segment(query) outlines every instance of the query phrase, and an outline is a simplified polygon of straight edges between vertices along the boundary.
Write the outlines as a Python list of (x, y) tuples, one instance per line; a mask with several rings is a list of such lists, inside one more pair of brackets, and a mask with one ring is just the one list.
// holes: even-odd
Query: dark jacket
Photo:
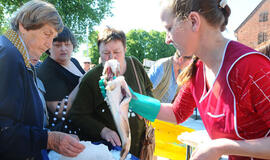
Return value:
[[(84, 140), (96, 141), (100, 141), (101, 139), (100, 133), (103, 128), (107, 127), (115, 131), (117, 131), (116, 127), (114, 123), (113, 118), (108, 106), (103, 97), (99, 88), (98, 82), (103, 70), (103, 66), (100, 64), (93, 69), (86, 73), (80, 84), (80, 88), (70, 111), (70, 117), (75, 127), (80, 128), (80, 133), (79, 137)], [(131, 144), (130, 153), (138, 157), (142, 146), (142, 141), (145, 135), (145, 126), (144, 121), (139, 119), (134, 112), (130, 112), (129, 123), (131, 130)], [(141, 63), (137, 59), (133, 57), (136, 72), (137, 72), (141, 87), (144, 95), (152, 96), (152, 84), (145, 71)], [(131, 62), (130, 58), (126, 58), (127, 68), (124, 76), (127, 83), (134, 91), (139, 93), (139, 88), (136, 80), (134, 71)]]
[[(45, 88), (46, 93), (45, 94), (45, 100), (48, 101), (61, 101), (64, 97), (69, 95), (79, 82), (79, 80), (80, 76), (78, 76), (72, 73), (55, 61), (50, 57), (47, 57), (47, 58), (40, 66), (37, 70), (37, 74), (40, 79), (43, 83)], [(83, 75), (85, 72), (82, 68), (77, 60), (71, 57), (71, 61)]]
[(40, 159), (46, 159), (47, 156), (43, 149), (47, 149), (47, 143), (48, 135), (47, 130), (43, 129), (43, 115), (44, 113), (42, 105), (36, 86), (34, 73), (31, 67), (27, 67), (25, 62), (26, 62), (19, 50), (15, 47), (13, 43), (4, 36), (0, 36), (0, 76), (1, 74), (0, 83), (0, 159), (16, 160), (29, 158)]

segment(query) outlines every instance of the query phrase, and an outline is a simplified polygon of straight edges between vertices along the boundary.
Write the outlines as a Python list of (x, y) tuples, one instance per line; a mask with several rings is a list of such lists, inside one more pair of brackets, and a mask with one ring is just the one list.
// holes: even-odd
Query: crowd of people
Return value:
[[(192, 115), (195, 107), (199, 110), (201, 118), (211, 139), (209, 143), (198, 146), (191, 156), (191, 160), (217, 160), (223, 155), (228, 155), (230, 160), (270, 159), (269, 145), (270, 121), (270, 89), (270, 72), (269, 47), (264, 48), (259, 52), (240, 43), (223, 37), (222, 33), (225, 29), (231, 12), (225, 0), (160, 0), (160, 17), (166, 30), (166, 43), (175, 45), (176, 50), (175, 55), (158, 60), (148, 73), (138, 59), (132, 56), (126, 56), (126, 37), (123, 31), (108, 27), (99, 32), (97, 41), (100, 63), (90, 69), (91, 60), (84, 61), (87, 66), (83, 69), (77, 60), (71, 57), (73, 52), (77, 45), (75, 37), (70, 29), (64, 25), (60, 15), (53, 5), (44, 1), (31, 0), (19, 8), (10, 22), (11, 27), (4, 35), (0, 36), (0, 108), (0, 159), (48, 159), (48, 151), (52, 150), (69, 157), (75, 157), (84, 150), (85, 146), (78, 141), (82, 140), (95, 142), (104, 140), (115, 146), (121, 146), (121, 141), (111, 112), (102, 94), (105, 90), (104, 83), (99, 83), (105, 63), (111, 59), (116, 59), (120, 65), (120, 75), (125, 76), (125, 81), (130, 88), (132, 93), (139, 96), (130, 100), (129, 121), (131, 133), (131, 142), (130, 153), (142, 159), (141, 155), (146, 129), (145, 119), (152, 121), (156, 119), (178, 124), (183, 122)], [(41, 64), (39, 58), (45, 51), (49, 55)]]

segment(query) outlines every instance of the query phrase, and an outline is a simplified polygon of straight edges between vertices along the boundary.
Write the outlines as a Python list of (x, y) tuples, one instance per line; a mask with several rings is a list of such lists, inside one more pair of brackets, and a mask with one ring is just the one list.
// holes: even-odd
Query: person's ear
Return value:
[(190, 20), (192, 27), (192, 31), (195, 32), (199, 31), (199, 30), (201, 23), (201, 18), (198, 12), (191, 12), (188, 17), (188, 20)]
[(19, 25), (19, 31), (23, 34), (25, 34), (27, 31), (20, 22)]

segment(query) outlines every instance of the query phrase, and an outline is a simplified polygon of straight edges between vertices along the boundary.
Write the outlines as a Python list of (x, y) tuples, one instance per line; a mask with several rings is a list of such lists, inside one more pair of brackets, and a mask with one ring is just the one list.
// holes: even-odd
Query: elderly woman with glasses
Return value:
[(44, 128), (43, 124), (44, 118), (44, 109), (38, 91), (36, 81), (36, 75), (35, 70), (30, 61), (38, 61), (43, 52), (51, 48), (53, 39), (63, 28), (63, 24), (61, 18), (53, 5), (46, 2), (33, 0), (28, 2), (19, 9), (11, 21), (11, 29), (6, 32), (5, 35), (0, 36), (0, 73), (1, 77), (0, 82), (0, 155), (1, 159), (48, 159), (46, 149), (51, 149), (67, 156), (73, 157), (79, 154), (85, 147), (78, 142), (78, 138), (61, 132), (51, 132)]

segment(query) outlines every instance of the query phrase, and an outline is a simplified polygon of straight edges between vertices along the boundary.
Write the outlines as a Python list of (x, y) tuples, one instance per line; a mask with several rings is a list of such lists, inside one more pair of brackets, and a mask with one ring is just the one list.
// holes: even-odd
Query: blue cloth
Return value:
[[(107, 146), (109, 147), (107, 148), (111, 151), (112, 150), (118, 151), (121, 151), (123, 149), (119, 146), (114, 146), (109, 142), (103, 141), (100, 141), (96, 142), (91, 142), (96, 145), (103, 144)], [(131, 154), (131, 160), (138, 160), (140, 159), (135, 156)]]
[[(148, 75), (153, 85), (153, 89), (155, 89), (161, 81), (163, 77), (164, 73), (164, 69), (163, 65), (166, 61), (170, 60), (171, 57), (167, 58), (163, 58), (157, 61), (156, 62), (150, 69), (148, 73)], [(168, 90), (162, 98), (161, 101), (163, 103), (171, 103), (173, 100), (177, 92), (177, 87), (178, 87), (174, 73), (173, 69), (174, 69), (172, 64), (171, 73), (172, 71), (172, 77), (171, 75), (170, 81), (168, 85)]]
[(22, 159), (33, 158), (38, 160), (47, 158), (47, 154), (43, 154), (47, 146), (48, 134), (46, 129), (43, 129), (43, 107), (34, 81), (35, 77), (33, 70), (26, 67), (23, 57), (14, 45), (4, 36), (0, 36), (0, 76), (1, 74), (0, 83), (0, 155), (1, 159), (15, 160)]

